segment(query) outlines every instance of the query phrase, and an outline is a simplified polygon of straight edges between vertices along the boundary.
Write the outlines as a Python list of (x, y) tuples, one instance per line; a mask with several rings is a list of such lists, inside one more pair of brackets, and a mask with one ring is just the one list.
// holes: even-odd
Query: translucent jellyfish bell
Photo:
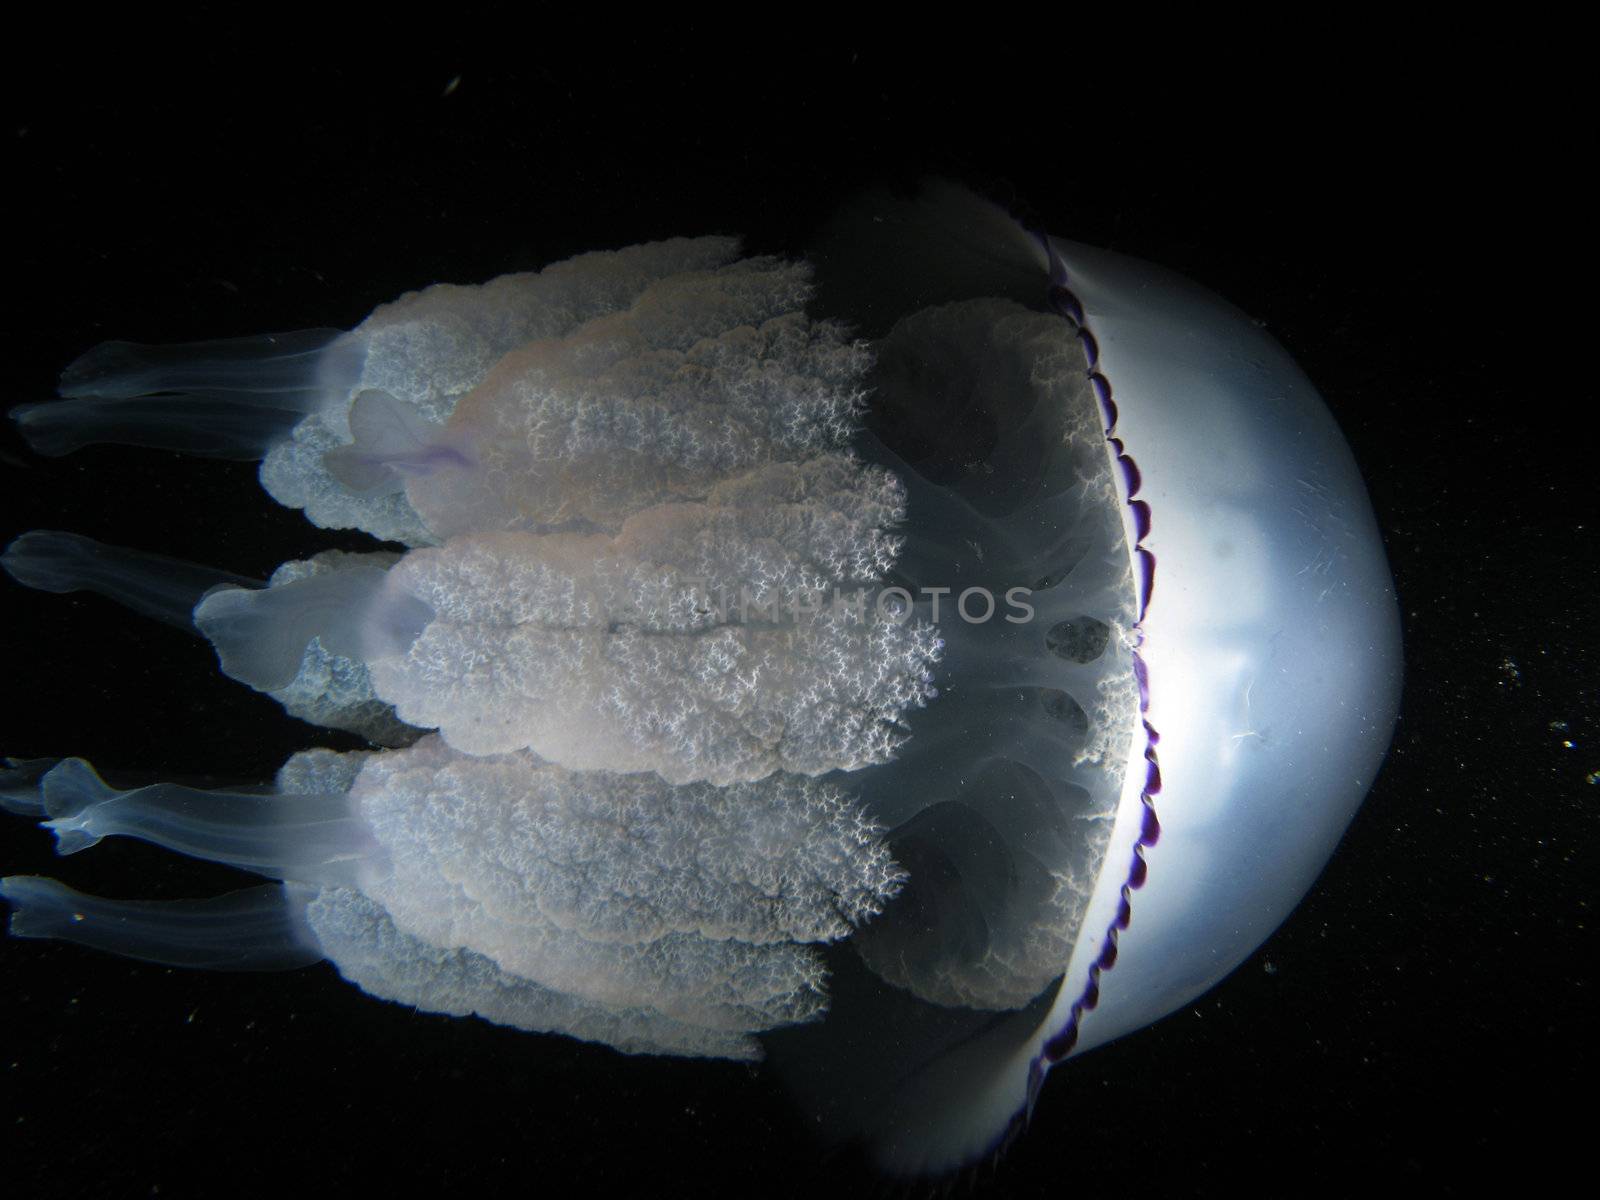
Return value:
[(358, 328), (159, 349), (108, 343), (67, 370), (61, 401), (16, 413), (41, 453), (107, 440), (258, 458), (266, 490), (324, 527), (358, 528), (410, 550), (317, 554), (258, 582), (50, 531), (18, 538), (3, 565), (29, 587), (99, 591), (211, 640), (223, 670), (312, 724), (360, 732), (372, 751), (298, 753), (270, 787), (222, 794), (167, 784), (119, 790), (81, 760), (13, 762), (0, 801), (51, 826), (63, 854), (131, 835), (282, 881), (218, 900), (153, 905), (95, 900), (36, 877), (5, 880), (14, 934), (64, 938), (161, 962), (268, 970), (326, 959), (370, 994), (420, 1007), (601, 1042), (626, 1052), (773, 1059), (825, 1131), (862, 1142), (894, 1173), (939, 1173), (980, 1157), (1022, 1120), (1049, 1066), (1162, 1017), (1226, 976), (1285, 917), (1313, 882), (1371, 782), (1392, 732), (1400, 677), (1397, 610), (1375, 523), (1351, 454), (1308, 381), (1262, 329), (1210, 293), (1149, 264), (1028, 231), (970, 194), (938, 186), (914, 202), (869, 195), (838, 217), (803, 261), (744, 256), (730, 238), (683, 239), (592, 255), (475, 287), (435, 286), (382, 307)]

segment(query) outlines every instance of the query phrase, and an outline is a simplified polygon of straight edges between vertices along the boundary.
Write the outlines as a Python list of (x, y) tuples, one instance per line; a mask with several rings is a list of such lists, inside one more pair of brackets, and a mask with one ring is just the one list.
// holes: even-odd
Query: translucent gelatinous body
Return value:
[(167, 785), (120, 791), (80, 761), (13, 763), (0, 799), (55, 829), (63, 853), (133, 835), (282, 880), (229, 904), (118, 907), (36, 880), (7, 881), (15, 934), (63, 937), (160, 961), (226, 966), (229, 913), (239, 922), (237, 967), (291, 966), (323, 957), (374, 996), (643, 1052), (775, 1059), (826, 1129), (867, 1141), (890, 1170), (932, 1173), (968, 1162), (1003, 1136), (1052, 1062), (1158, 1018), (1222, 977), (1279, 922), (1308, 887), (1371, 781), (1392, 727), (1399, 672), (1394, 600), (1359, 474), (1316, 394), (1276, 344), (1222, 301), (1154, 267), (1024, 231), (997, 209), (948, 188), (913, 203), (869, 196), (840, 218), (805, 261), (743, 256), (730, 238), (683, 239), (592, 255), (475, 287), (435, 286), (382, 307), (358, 328), (160, 349), (109, 344), (68, 369), (61, 400), (17, 415), (41, 452), (110, 439), (261, 458), (264, 487), (321, 526), (359, 529), (409, 549), (318, 553), (260, 583), (48, 531), (19, 538), (3, 561), (18, 581), (52, 590), (95, 589), (211, 639), (223, 670), (312, 723), (361, 733), (373, 750), (298, 753), (262, 792), (215, 794)]

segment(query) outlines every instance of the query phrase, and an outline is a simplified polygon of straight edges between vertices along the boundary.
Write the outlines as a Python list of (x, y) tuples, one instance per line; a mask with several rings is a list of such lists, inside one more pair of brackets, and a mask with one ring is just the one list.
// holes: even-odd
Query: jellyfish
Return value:
[(1376, 524), (1352, 455), (1311, 384), (1263, 328), (1194, 283), (1141, 261), (1033, 231), (970, 192), (935, 183), (913, 198), (873, 192), (841, 212), (800, 259), (747, 253), (728, 236), (682, 238), (590, 254), (475, 286), (435, 284), (380, 307), (357, 327), (160, 347), (107, 342), (66, 368), (59, 398), (12, 414), (40, 454), (108, 441), (259, 461), (263, 489), (319, 527), (371, 534), (370, 551), (323, 550), (256, 580), (48, 529), (23, 535), (2, 556), (15, 581), (48, 591), (93, 590), (210, 641), (222, 670), (308, 724), (358, 734), (363, 750), (303, 749), (261, 786), (215, 791), (171, 781), (125, 788), (82, 759), (8, 760), (0, 805), (46, 824), (64, 855), (122, 835), (254, 872), (269, 882), (225, 896), (177, 902), (104, 900), (37, 876), (3, 880), (12, 936), (58, 938), (158, 963), (240, 971), (328, 964), (373, 997), (646, 1054), (773, 1061), (826, 1132), (862, 1143), (888, 1172), (930, 1176), (976, 1160), (1021, 1126), (1050, 1067), (1159, 1019), (1219, 982), (1274, 930), (1310, 887), (1373, 780), (1394, 728), (1400, 672), (1397, 607)]

